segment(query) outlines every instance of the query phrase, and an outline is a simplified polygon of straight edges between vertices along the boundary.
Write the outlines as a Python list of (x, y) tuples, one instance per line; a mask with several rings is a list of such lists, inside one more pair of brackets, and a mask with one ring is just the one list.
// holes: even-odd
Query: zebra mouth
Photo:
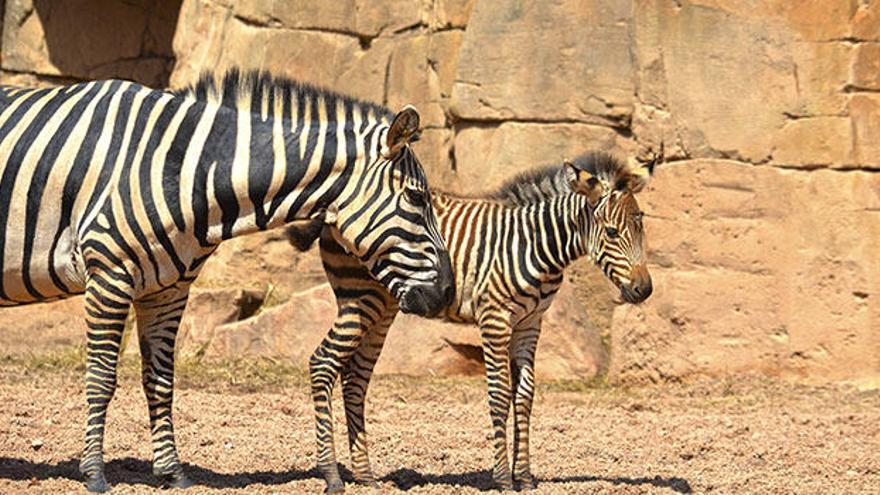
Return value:
[(402, 312), (408, 314), (413, 314), (425, 317), (432, 317), (437, 315), (448, 303), (445, 297), (432, 285), (418, 285), (405, 290), (399, 299), (399, 306)]

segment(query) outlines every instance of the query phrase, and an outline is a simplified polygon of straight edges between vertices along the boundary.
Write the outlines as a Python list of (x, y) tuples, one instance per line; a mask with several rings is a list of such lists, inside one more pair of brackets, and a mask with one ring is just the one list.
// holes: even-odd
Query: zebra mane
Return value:
[[(506, 181), (493, 192), (485, 197), (497, 200), (512, 206), (522, 206), (537, 203), (572, 191), (561, 162), (560, 164), (539, 166), (521, 173)], [(601, 181), (614, 185), (628, 170), (626, 164), (609, 153), (597, 151), (593, 151), (582, 155), (572, 160), (573, 165), (581, 170), (587, 171)]]
[(326, 101), (341, 103), (346, 106), (356, 107), (377, 118), (392, 121), (396, 114), (388, 108), (375, 103), (357, 99), (319, 86), (282, 76), (275, 75), (267, 71), (244, 70), (234, 68), (221, 72), (203, 72), (196, 83), (172, 91), (175, 95), (194, 98), (201, 101), (212, 102), (231, 108), (237, 108), (239, 99), (273, 93), (286, 98), (307, 99), (322, 98)]

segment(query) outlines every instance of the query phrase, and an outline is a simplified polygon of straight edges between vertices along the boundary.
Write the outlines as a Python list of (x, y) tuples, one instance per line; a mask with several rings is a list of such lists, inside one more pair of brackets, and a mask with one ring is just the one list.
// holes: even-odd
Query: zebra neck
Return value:
[[(336, 117), (335, 111), (321, 111), (321, 119), (306, 119), (296, 122), (286, 119), (233, 110), (225, 119), (218, 118), (205, 146), (211, 150), (212, 160), (202, 164), (201, 171), (206, 176), (205, 207), (208, 219), (204, 242), (213, 245), (227, 239), (277, 227), (298, 220), (309, 219), (332, 204), (351, 180), (363, 171), (365, 160), (365, 139), (354, 132), (354, 123)], [(227, 113), (222, 108), (218, 114)]]
[(581, 196), (574, 194), (559, 195), (546, 203), (554, 220), (555, 229), (551, 232), (544, 234), (548, 246), (548, 251), (557, 254), (554, 258), (554, 268), (560, 273), (576, 260), (588, 254), (590, 225), (592, 216), (586, 201)]

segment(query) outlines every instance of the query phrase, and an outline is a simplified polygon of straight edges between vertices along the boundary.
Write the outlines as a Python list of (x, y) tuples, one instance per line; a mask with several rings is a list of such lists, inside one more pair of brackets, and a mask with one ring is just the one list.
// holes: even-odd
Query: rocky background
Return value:
[[(537, 367), (540, 379), (577, 378), (629, 383), (750, 372), (814, 382), (842, 380), (873, 388), (880, 382), (880, 0), (557, 0), (537, 2), (510, 0), (339, 0), (332, 2), (234, 0), (6, 0), (4, 10), (0, 76), (8, 84), (54, 84), (100, 77), (125, 77), (156, 86), (180, 87), (194, 81), (200, 72), (235, 67), (267, 69), (398, 108), (410, 102), (420, 110), (425, 130), (418, 150), (436, 188), (472, 193), (487, 190), (517, 171), (598, 148), (629, 156), (648, 153), (664, 142), (668, 159), (640, 200), (645, 211), (656, 293), (642, 307), (613, 306), (607, 283), (585, 261), (577, 264), (546, 325)], [(251, 355), (288, 358), (302, 366), (332, 320), (334, 306), (314, 252), (298, 256), (278, 232), (231, 241), (212, 260), (202, 276), (183, 329), (182, 353), (205, 359)], [(445, 374), (482, 372), (476, 329), (408, 318), (393, 329), (379, 370), (386, 373)], [(7, 348), (44, 337), (49, 346), (82, 341), (77, 300), (2, 311), (0, 341)]]

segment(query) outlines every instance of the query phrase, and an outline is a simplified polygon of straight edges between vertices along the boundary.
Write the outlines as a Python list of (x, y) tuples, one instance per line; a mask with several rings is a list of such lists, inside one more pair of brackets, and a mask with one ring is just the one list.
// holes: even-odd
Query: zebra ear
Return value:
[(634, 194), (642, 191), (649, 181), (656, 165), (663, 162), (664, 158), (664, 146), (661, 142), (660, 151), (656, 153), (649, 159), (641, 163), (641, 165), (628, 173), (626, 179), (626, 186), (628, 190)]
[(572, 190), (576, 193), (586, 196), (589, 204), (594, 207), (601, 198), (603, 191), (602, 183), (597, 178), (587, 171), (580, 169), (568, 160), (563, 160), (564, 166), (565, 174)]
[(410, 142), (417, 136), (420, 125), (420, 117), (418, 111), (412, 106), (408, 105), (396, 115), (387, 134), (386, 141), (386, 149), (383, 154), (388, 158), (395, 156), (406, 144)]

